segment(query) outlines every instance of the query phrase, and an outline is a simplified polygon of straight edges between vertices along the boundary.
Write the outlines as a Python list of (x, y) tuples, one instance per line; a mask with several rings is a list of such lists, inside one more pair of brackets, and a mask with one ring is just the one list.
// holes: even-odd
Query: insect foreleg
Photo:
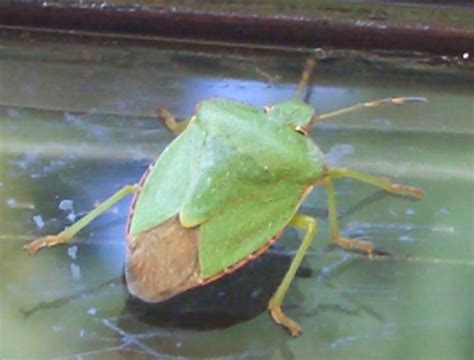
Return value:
[(300, 246), (290, 266), (278, 288), (268, 303), (268, 308), (275, 322), (284, 326), (288, 329), (292, 336), (297, 336), (301, 332), (301, 328), (296, 322), (285, 315), (282, 310), (281, 307), (282, 302), (291, 283), (301, 263), (303, 258), (311, 243), (316, 233), (317, 227), (316, 219), (304, 215), (296, 214), (289, 223), (290, 226), (306, 230), (306, 233)]
[(121, 189), (109, 198), (100, 204), (86, 215), (78, 221), (58, 234), (56, 235), (51, 235), (39, 238), (28, 244), (23, 247), (29, 254), (33, 254), (43, 247), (49, 247), (61, 244), (65, 244), (69, 242), (72, 237), (110, 207), (127, 195), (132, 194), (136, 191), (137, 187), (136, 185), (128, 185)]
[(193, 117), (187, 119), (182, 121), (178, 122), (175, 118), (169, 111), (162, 107), (158, 107), (156, 110), (159, 116), (160, 117), (164, 120), (167, 127), (171, 129), (175, 134), (179, 134), (186, 129), (186, 128), (193, 118)]

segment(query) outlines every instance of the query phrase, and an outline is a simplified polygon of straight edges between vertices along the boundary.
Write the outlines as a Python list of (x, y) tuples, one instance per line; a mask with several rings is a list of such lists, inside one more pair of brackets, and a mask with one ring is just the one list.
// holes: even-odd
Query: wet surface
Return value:
[[(375, 260), (342, 251), (330, 244), (326, 223), (326, 202), (324, 189), (317, 188), (302, 208), (302, 212), (319, 217), (319, 233), (305, 261), (306, 276), (296, 279), (285, 301), (285, 310), (303, 327), (303, 335), (294, 340), (265, 313), (229, 327), (210, 329), (151, 323), (127, 308), (128, 296), (122, 281), (125, 223), (130, 199), (121, 201), (77, 236), (73, 244), (44, 251), (30, 258), (21, 247), (36, 237), (58, 232), (122, 186), (136, 182), (149, 164), (174, 137), (153, 115), (156, 104), (166, 107), (180, 117), (192, 115), (196, 102), (214, 96), (232, 97), (261, 107), (293, 96), (304, 57), (246, 56), (234, 52), (224, 56), (166, 46), (141, 47), (131, 44), (64, 41), (46, 37), (41, 39), (0, 38), (0, 356), (8, 358), (171, 358), (308, 359), (411, 358), (468, 359), (472, 351), (473, 205), (473, 82), (424, 74), (383, 73), (368, 64), (363, 72), (339, 68), (337, 62), (323, 62), (318, 66), (309, 102), (322, 114), (358, 102), (389, 96), (425, 96), (431, 103), (423, 105), (389, 106), (346, 116), (317, 126), (311, 133), (328, 157), (328, 163), (382, 175), (425, 189), (425, 198), (417, 202), (390, 195), (354, 181), (340, 180), (336, 185), (343, 235), (370, 240), (393, 256)], [(291, 255), (298, 244), (296, 231), (287, 231), (276, 252)]]

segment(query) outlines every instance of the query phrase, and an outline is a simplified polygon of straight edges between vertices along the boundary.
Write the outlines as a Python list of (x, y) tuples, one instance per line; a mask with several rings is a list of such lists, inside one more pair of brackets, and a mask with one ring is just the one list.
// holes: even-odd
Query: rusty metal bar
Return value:
[(268, 15), (229, 11), (198, 10), (194, 8), (100, 6), (88, 6), (84, 7), (32, 2), (22, 3), (14, 2), (0, 3), (0, 26), (9, 26), (58, 30), (81, 31), (148, 36), (170, 37), (184, 39), (213, 41), (262, 45), (302, 47), (320, 47), (327, 46), (352, 49), (414, 51), (442, 55), (474, 54), (474, 30), (468, 27), (421, 23), (385, 21), (381, 19), (333, 18), (324, 17), (275, 14)]

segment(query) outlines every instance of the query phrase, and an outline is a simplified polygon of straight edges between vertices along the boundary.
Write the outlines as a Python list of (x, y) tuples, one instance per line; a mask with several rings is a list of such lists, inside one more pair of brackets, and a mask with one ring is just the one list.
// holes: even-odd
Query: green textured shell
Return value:
[(307, 192), (324, 173), (323, 155), (312, 140), (294, 131), (291, 120), (284, 120), (285, 108), (295, 112), (295, 106), (303, 106), (309, 121), (314, 111), (302, 102), (288, 102), (268, 113), (243, 103), (217, 97), (200, 103), (194, 121), (164, 151), (143, 177), (133, 201), (127, 228), (127, 282), (130, 292), (146, 301), (159, 302), (188, 289), (211, 281), (243, 264), (251, 255), (262, 252), (282, 231), (297, 211)]

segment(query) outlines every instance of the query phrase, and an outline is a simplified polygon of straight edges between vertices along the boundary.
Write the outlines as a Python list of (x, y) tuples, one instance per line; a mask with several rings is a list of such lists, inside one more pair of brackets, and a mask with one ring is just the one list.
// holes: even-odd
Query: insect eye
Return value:
[(264, 112), (268, 114), (269, 113), (272, 111), (273, 107), (274, 106), (264, 106), (263, 108)]
[(308, 135), (308, 131), (303, 127), (301, 126), (297, 126), (295, 129), (296, 132), (304, 136), (307, 136)]

